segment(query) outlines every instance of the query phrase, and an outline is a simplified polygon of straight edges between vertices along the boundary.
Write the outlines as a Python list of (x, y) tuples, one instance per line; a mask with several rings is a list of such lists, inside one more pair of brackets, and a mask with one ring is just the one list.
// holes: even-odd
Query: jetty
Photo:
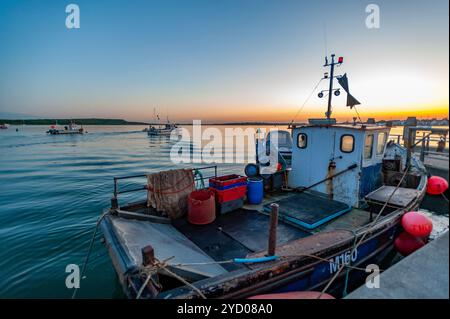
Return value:
[(364, 285), (349, 294), (345, 299), (449, 299), (449, 232), (447, 232), (417, 251), (410, 255), (380, 274), (380, 288), (369, 288)]

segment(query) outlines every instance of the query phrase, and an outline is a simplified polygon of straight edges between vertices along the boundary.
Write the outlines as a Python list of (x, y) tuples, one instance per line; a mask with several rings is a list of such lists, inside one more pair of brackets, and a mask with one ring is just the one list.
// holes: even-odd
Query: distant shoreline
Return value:
[[(122, 119), (109, 119), (87, 118), (81, 119), (0, 119), (0, 124), (5, 123), (11, 125), (58, 125), (68, 125), (72, 121), (79, 125), (138, 125), (142, 126), (155, 125), (164, 125), (166, 122), (147, 122), (129, 121)], [(214, 123), (202, 122), (202, 125), (209, 126), (288, 126), (293, 123), (287, 122), (263, 122), (259, 121), (251, 122), (246, 121), (244, 122), (236, 122)], [(418, 125), (448, 126), (448, 119), (443, 119), (441, 120), (418, 120)], [(385, 121), (387, 120), (373, 121), (371, 124), (386, 125), (388, 121), (394, 126), (403, 126), (405, 122), (401, 120)], [(172, 122), (181, 126), (189, 126), (193, 123)], [(296, 122), (295, 125), (301, 125), (307, 123)], [(345, 121), (338, 123), (345, 124), (352, 124)]]
[(79, 125), (149, 125), (149, 123), (140, 122), (128, 121), (121, 119), (102, 119), (90, 118), (88, 119), (27, 119), (21, 120), (0, 119), (0, 123), (6, 123), (12, 125), (56, 125), (54, 124), (61, 125), (67, 125), (73, 122)]

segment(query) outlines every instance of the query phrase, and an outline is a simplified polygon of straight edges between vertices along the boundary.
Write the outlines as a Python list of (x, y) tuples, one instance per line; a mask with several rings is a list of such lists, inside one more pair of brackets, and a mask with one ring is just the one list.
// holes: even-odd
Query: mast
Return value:
[(328, 79), (329, 77), (329, 90), (324, 90), (319, 93), (319, 98), (322, 98), (324, 96), (323, 92), (328, 92), (328, 104), (327, 111), (325, 114), (327, 119), (330, 120), (332, 112), (332, 96), (333, 94), (337, 96), (340, 95), (339, 87), (338, 89), (333, 89), (333, 81), (335, 77), (334, 74), (334, 69), (336, 65), (340, 66), (343, 62), (343, 57), (339, 57), (337, 63), (335, 60), (335, 54), (331, 54), (331, 60), (330, 64), (328, 61), (328, 57), (325, 57), (325, 62), (324, 67), (330, 67), (330, 73), (326, 72), (324, 75), (324, 79)]
[(330, 119), (332, 111), (331, 112), (332, 104), (332, 99), (333, 85), (334, 71), (334, 67), (335, 63), (334, 62), (335, 54), (332, 54), (331, 57), (330, 72), (329, 90), (328, 99), (328, 106), (326, 114), (327, 119)]

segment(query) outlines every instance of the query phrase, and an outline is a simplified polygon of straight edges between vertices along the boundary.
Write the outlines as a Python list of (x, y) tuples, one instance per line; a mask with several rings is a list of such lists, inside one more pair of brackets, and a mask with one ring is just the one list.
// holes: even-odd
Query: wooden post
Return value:
[[(143, 289), (142, 296), (150, 296), (150, 298), (155, 298), (158, 294), (161, 288), (161, 286), (157, 283), (158, 281), (158, 273), (154, 273), (156, 274), (147, 274), (147, 276), (151, 276), (152, 278), (148, 282), (146, 288), (147, 290)], [(142, 258), (142, 262), (143, 266), (150, 266), (154, 265), (156, 260), (154, 255), (154, 251), (153, 246), (149, 245), (144, 247), (141, 250)]]
[(113, 196), (111, 199), (111, 209), (115, 209), (114, 210), (119, 208), (118, 201), (116, 196)]
[(271, 207), (270, 224), (269, 232), (268, 247), (268, 256), (273, 256), (275, 255), (277, 236), (278, 215), (279, 211), (279, 205), (275, 203), (273, 203), (269, 206)]
[(150, 245), (148, 245), (141, 249), (142, 257), (142, 262), (144, 266), (150, 265), (154, 264), (155, 260), (154, 251), (153, 247)]
[(420, 155), (420, 159), (422, 163), (425, 161), (426, 145), (426, 136), (424, 131), (422, 137), (422, 142)]

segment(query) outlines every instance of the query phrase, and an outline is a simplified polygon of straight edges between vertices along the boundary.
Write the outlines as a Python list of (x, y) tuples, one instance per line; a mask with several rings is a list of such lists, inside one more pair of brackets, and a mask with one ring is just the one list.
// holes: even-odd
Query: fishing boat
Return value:
[(170, 136), (172, 133), (172, 131), (178, 132), (178, 126), (175, 124), (169, 122), (164, 125), (150, 125), (148, 129), (146, 130), (145, 130), (149, 136)]
[(4, 124), (0, 124), (0, 129), (8, 129), (9, 128), (9, 124), (3, 123)]
[[(114, 178), (114, 190), (110, 207), (101, 216), (98, 224), (103, 232), (106, 246), (124, 292), (128, 298), (183, 299), (212, 298), (246, 298), (262, 294), (296, 291), (318, 291), (340, 296), (363, 282), (367, 275), (364, 268), (370, 264), (379, 265), (393, 250), (393, 243), (401, 228), (400, 221), (405, 212), (417, 209), (425, 194), (427, 183), (427, 172), (420, 160), (414, 156), (410, 149), (389, 140), (390, 127), (359, 123), (339, 124), (332, 118), (331, 98), (338, 89), (333, 89), (333, 80), (337, 79), (347, 94), (347, 105), (353, 108), (359, 103), (348, 91), (347, 75), (337, 77), (333, 75), (335, 66), (344, 62), (332, 55), (330, 63), (327, 58), (324, 66), (330, 68), (331, 76), (324, 75), (329, 82), (327, 113), (324, 119), (313, 119), (302, 125), (292, 123), (289, 127), (291, 140), (291, 163), (285, 167), (276, 166), (273, 176), (282, 172), (284, 186), (280, 189), (271, 189), (271, 183), (266, 183), (264, 197), (261, 203), (245, 205), (224, 213), (218, 211), (208, 223), (193, 223), (189, 214), (173, 217), (149, 204), (149, 197), (164, 200), (186, 187), (181, 179), (168, 188), (156, 189), (150, 182), (152, 175), (144, 174)], [(216, 166), (188, 169), (195, 183), (193, 189), (204, 188), (207, 181), (221, 180)], [(121, 204), (120, 194), (144, 191), (148, 197), (133, 203)], [(266, 164), (259, 158), (253, 165), (260, 169)], [(412, 134), (406, 137), (409, 146), (413, 145)], [(179, 201), (179, 207), (193, 204)], [(127, 181), (139, 186), (125, 186)], [(257, 170), (252, 175), (261, 174)]]
[(152, 124), (147, 128), (143, 129), (143, 132), (147, 132), (148, 136), (171, 136), (172, 132), (175, 132), (177, 136), (181, 135), (179, 128), (176, 124), (172, 123), (169, 121), (169, 117), (167, 115), (167, 121), (164, 125), (160, 123), (160, 117), (158, 113), (157, 115), (156, 108), (154, 108), (154, 121), (159, 123), (157, 124)]
[(65, 135), (82, 134), (86, 133), (82, 126), (78, 128), (78, 126), (75, 122), (71, 121), (68, 125), (63, 128), (65, 129), (57, 129), (57, 123), (56, 123), (50, 127), (50, 129), (45, 133), (52, 135)]

